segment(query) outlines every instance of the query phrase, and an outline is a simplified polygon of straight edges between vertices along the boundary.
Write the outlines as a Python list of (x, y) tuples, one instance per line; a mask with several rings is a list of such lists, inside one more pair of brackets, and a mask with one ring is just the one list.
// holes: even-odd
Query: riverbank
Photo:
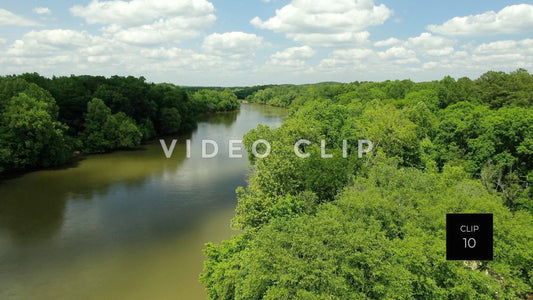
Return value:
[(172, 159), (166, 159), (159, 143), (147, 144), (137, 151), (117, 151), (105, 154), (87, 155), (75, 167), (31, 172), (0, 184), (0, 259), (2, 266), (0, 273), (0, 298), (60, 299), (135, 298), (150, 295), (160, 298), (206, 299), (205, 288), (197, 281), (205, 260), (202, 250), (206, 242), (226, 240), (234, 233), (230, 227), (236, 204), (235, 188), (245, 186), (249, 171), (246, 155), (241, 159), (227, 159), (226, 147), (220, 147), (220, 156), (212, 159), (186, 158), (185, 138), (191, 139), (194, 152), (198, 152), (201, 139), (223, 140), (239, 137), (259, 124), (275, 127), (280, 126), (287, 110), (253, 104), (243, 104), (241, 111), (214, 114), (199, 122), (197, 128), (185, 136), (172, 136), (178, 140)]
[(231, 114), (239, 111), (240, 107), (234, 110), (203, 113), (196, 116), (196, 124), (193, 128), (185, 132), (178, 132), (171, 134), (163, 135), (155, 137), (149, 140), (143, 141), (142, 144), (134, 148), (120, 148), (98, 153), (83, 153), (79, 150), (74, 151), (70, 160), (64, 164), (55, 166), (38, 168), (33, 168), (17, 170), (0, 171), (0, 184), (4, 181), (19, 177), (32, 172), (41, 171), (49, 171), (66, 169), (78, 166), (79, 162), (94, 155), (103, 155), (119, 151), (139, 151), (143, 149), (143, 146), (156, 143), (161, 139), (178, 136), (186, 136), (191, 134), (196, 128), (198, 123), (206, 120), (218, 114)]

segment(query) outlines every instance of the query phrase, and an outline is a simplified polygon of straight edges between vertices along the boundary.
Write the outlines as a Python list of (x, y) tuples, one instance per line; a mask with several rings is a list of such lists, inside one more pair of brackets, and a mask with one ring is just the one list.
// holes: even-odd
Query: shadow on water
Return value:
[[(186, 158), (184, 141), (191, 138), (198, 130), (198, 125), (193, 131), (185, 135), (162, 137), (167, 140), (174, 138), (181, 142), (177, 144), (172, 159), (165, 159), (162, 152), (158, 139), (143, 145), (139, 148), (129, 151), (116, 151), (110, 153), (76, 157), (71, 163), (63, 166), (36, 170), (14, 172), (0, 175), (0, 230), (7, 232), (13, 242), (19, 244), (31, 243), (52, 238), (62, 228), (67, 200), (86, 201), (108, 194), (110, 189), (118, 185), (125, 189), (133, 189), (140, 186), (151, 177), (166, 173), (175, 173)], [(200, 124), (209, 126), (220, 125), (231, 127), (241, 112), (235, 111), (208, 115), (199, 120)], [(177, 223), (181, 223), (180, 227), (187, 227), (185, 223), (194, 221), (190, 210), (186, 212), (173, 212), (181, 215)]]
[[(18, 243), (30, 242), (52, 238), (62, 227), (66, 201), (71, 200), (88, 200), (108, 194), (110, 189), (118, 184), (125, 189), (132, 189), (140, 186), (149, 178), (158, 174), (175, 173), (185, 159), (185, 146), (183, 141), (192, 137), (198, 130), (198, 126), (187, 135), (163, 137), (168, 140), (175, 138), (179, 141), (172, 159), (165, 159), (158, 140), (153, 141), (137, 149), (130, 151), (118, 151), (105, 154), (98, 154), (86, 156), (80, 156), (68, 165), (40, 170), (11, 173), (2, 175), (0, 183), (0, 229), (8, 232), (12, 241)], [(235, 123), (240, 111), (212, 114), (199, 121), (201, 125), (211, 126), (219, 124), (229, 128)], [(193, 219), (189, 210), (180, 217), (178, 223), (184, 223)]]
[[(65, 209), (65, 205), (68, 200), (89, 200), (109, 193), (110, 188), (119, 184), (127, 189), (140, 186), (148, 177), (167, 172), (176, 172), (185, 158), (184, 145), (177, 145), (175, 154), (171, 160), (164, 159), (158, 142), (153, 142), (133, 151), (124, 151), (86, 156), (71, 164), (61, 167), (10, 175), (9, 179), (0, 182), (0, 229), (6, 230), (14, 242), (19, 242), (40, 240), (51, 238), (62, 226)], [(191, 137), (189, 135), (177, 137), (180, 141)]]
[[(158, 140), (154, 141), (135, 151), (120, 151), (107, 154), (86, 156), (70, 166), (21, 174), (0, 182), (0, 298), (24, 298), (28, 295), (42, 299), (73, 298), (121, 298), (142, 295), (148, 297), (155, 294), (168, 298), (177, 286), (181, 296), (191, 299), (205, 298), (205, 292), (197, 280), (204, 259), (201, 250), (205, 242), (228, 238), (231, 233), (229, 223), (236, 204), (235, 187), (244, 184), (248, 172), (246, 155), (241, 159), (229, 159), (226, 140), (239, 137), (260, 123), (272, 126), (280, 126), (284, 111), (256, 105), (242, 105), (240, 111), (213, 115), (198, 124), (197, 128), (187, 135), (165, 137), (167, 144), (171, 138), (179, 139), (172, 158), (166, 159)], [(214, 139), (220, 144), (220, 155), (211, 159), (200, 159), (201, 139)], [(187, 159), (185, 139), (192, 139), (192, 157)], [(151, 270), (152, 277), (144, 276), (138, 265)]]
[(37, 239), (45, 239), (50, 238), (60, 229), (63, 224), (63, 219), (65, 208), (65, 199), (45, 197), (34, 202), (34, 198), (27, 197), (13, 198), (3, 194), (3, 199), (0, 203), (0, 227), (8, 231), (10, 237), (14, 242), (23, 244), (26, 241)]
[(76, 157), (75, 157), (69, 162), (63, 165), (44, 168), (34, 169), (19, 170), (15, 170), (7, 172), (0, 172), (0, 184), (5, 181), (19, 178), (27, 174), (38, 171), (49, 171), (69, 169), (78, 167), (80, 162), (87, 157), (81, 155)]
[(234, 124), (241, 112), (240, 110), (236, 110), (238, 111), (220, 112), (202, 116), (200, 119), (200, 121), (208, 122), (213, 125), (222, 124), (226, 126), (226, 127), (230, 127)]

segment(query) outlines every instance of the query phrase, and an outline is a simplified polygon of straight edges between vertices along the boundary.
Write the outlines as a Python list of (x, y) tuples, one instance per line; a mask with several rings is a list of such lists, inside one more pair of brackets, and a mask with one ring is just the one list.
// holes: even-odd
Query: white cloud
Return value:
[(414, 51), (403, 47), (394, 46), (384, 51), (376, 51), (369, 48), (363, 48), (345, 49), (333, 51), (329, 58), (324, 59), (319, 63), (318, 70), (329, 72), (351, 72), (363, 74), (366, 73), (377, 73), (375, 72), (392, 73), (397, 72), (400, 70), (408, 70), (407, 66), (421, 63)]
[(507, 33), (530, 32), (533, 27), (533, 5), (529, 4), (509, 5), (498, 12), (488, 11), (481, 14), (462, 17), (456, 17), (451, 19), (440, 25), (429, 25), (428, 28), (430, 31), (446, 35), (454, 36), (467, 35), (486, 35)]
[(426, 55), (435, 56), (439, 56), (448, 55), (454, 52), (454, 46), (456, 42), (452, 40), (439, 36), (431, 35), (433, 34), (425, 32), (416, 37), (408, 38), (404, 45), (415, 50), (421, 54)]
[(169, 71), (177, 68), (189, 70), (193, 71), (208, 68), (217, 68), (223, 65), (225, 60), (218, 56), (202, 54), (188, 49), (181, 49), (176, 47), (166, 48), (161, 47), (156, 49), (143, 49), (140, 53), (142, 58), (147, 59), (150, 61), (153, 67), (160, 71), (168, 70)]
[[(373, 0), (341, 0), (332, 2), (304, 0), (290, 0), (270, 18), (263, 20), (255, 17), (252, 22), (255, 26), (281, 33), (303, 45), (281, 49), (263, 57), (264, 51), (257, 51), (268, 45), (268, 41), (254, 33), (241, 31), (213, 33), (203, 37), (202, 33), (216, 21), (214, 6), (207, 0), (185, 0), (181, 1), (159, 0), (118, 0), (108, 1), (94, 0), (82, 6), (74, 6), (71, 13), (84, 18), (88, 24), (102, 24), (99, 32), (64, 29), (39, 30), (35, 28), (18, 37), (0, 38), (0, 46), (3, 54), (0, 58), (0, 68), (4, 74), (27, 72), (38, 72), (48, 76), (73, 74), (125, 75), (146, 76), (149, 80), (201, 85), (229, 85), (291, 82), (373, 80), (408, 78), (419, 80), (438, 79), (447, 74), (457, 77), (467, 76), (476, 77), (489, 69), (511, 71), (520, 67), (533, 70), (533, 39), (491, 41), (484, 43), (471, 39), (467, 42), (448, 35), (461, 35), (451, 28), (454, 19), (436, 27), (450, 29), (454, 34), (435, 31), (423, 32), (406, 39), (394, 37), (370, 42), (369, 26), (383, 24), (393, 12), (384, 5), (375, 5)], [(495, 21), (480, 22), (485, 19), (473, 16), (457, 30), (470, 32), (487, 25), (496, 33), (493, 23), (506, 24), (508, 30), (514, 32), (528, 24), (528, 19), (520, 16), (521, 12), (516, 12), (512, 21), (506, 8), (496, 14)], [(38, 26), (36, 22), (0, 9), (0, 25)], [(201, 47), (197, 50), (180, 47), (178, 43), (189, 38), (197, 38), (190, 44)], [(324, 53), (324, 46), (334, 46), (330, 53)], [(26, 21), (14, 23), (18, 16)], [(532, 5), (521, 5), (522, 11)]]
[(420, 62), (416, 56), (415, 51), (411, 50), (401, 47), (393, 46), (385, 51), (377, 52), (377, 56), (382, 60), (393, 63), (398, 64), (405, 64), (418, 63)]
[(401, 40), (392, 37), (385, 40), (374, 42), (374, 47), (385, 47), (396, 46), (396, 48), (403, 48), (412, 50), (422, 56), (443, 56), (452, 54), (455, 50), (456, 41), (441, 36), (437, 36), (427, 32), (425, 32), (415, 37), (411, 37), (406, 40)]
[(322, 33), (311, 33), (295, 36), (294, 40), (302, 43), (307, 44), (325, 47), (333, 47), (343, 45), (358, 44), (366, 44), (370, 35), (369, 31), (364, 31), (360, 32), (347, 32), (326, 34)]
[(116, 38), (124, 42), (135, 44), (144, 44), (149, 45), (170, 42), (177, 42), (181, 40), (198, 36), (207, 24), (212, 24), (215, 19), (214, 15), (210, 15), (205, 17), (190, 18), (186, 19), (176, 17), (168, 19), (161, 19), (151, 24), (122, 29), (121, 27), (116, 27), (114, 30), (114, 34)]
[(522, 40), (508, 40), (485, 43), (477, 45), (465, 47), (465, 50), (457, 51), (453, 53), (425, 63), (422, 66), (424, 70), (430, 70), (436, 74), (449, 74), (456, 77), (469, 76), (476, 77), (488, 70), (511, 71), (521, 68), (529, 69), (533, 68), (533, 39), (524, 39)]
[(504, 53), (518, 51), (516, 52), (525, 51), (531, 55), (533, 55), (533, 39), (525, 39), (523, 40), (506, 40), (487, 43), (484, 43), (472, 49), (472, 53), (478, 54), (497, 53)]
[(401, 41), (399, 39), (391, 37), (392, 38), (385, 39), (387, 40), (382, 40), (374, 43), (374, 46), (379, 47), (383, 47), (392, 46), (397, 44)]
[(59, 29), (50, 30), (31, 31), (23, 35), (21, 39), (16, 40), (13, 44), (8, 47), (7, 54), (14, 57), (34, 57), (61, 56), (68, 52), (72, 52), (72, 50), (76, 50), (82, 47), (88, 47), (99, 42), (104, 42), (101, 38), (91, 35), (84, 31), (79, 31)]
[(431, 62), (424, 63), (422, 67), (424, 68), (422, 69), (431, 69), (435, 68), (439, 66), (439, 63), (434, 61), (429, 61)]
[(45, 7), (36, 7), (32, 10), (36, 13), (39, 14), (51, 14), (51, 10), (49, 8)]
[(291, 47), (286, 49), (282, 51), (279, 51), (270, 56), (270, 58), (267, 64), (274, 66), (293, 68), (303, 68), (307, 66), (306, 60), (314, 56), (315, 52), (311, 47), (307, 46), (303, 46), (301, 47)]
[[(175, 47), (149, 47), (127, 43), (119, 40), (112, 35), (105, 33), (101, 35), (93, 35), (85, 31), (57, 29), (53, 30), (30, 31), (6, 47), (5, 55), (0, 58), (0, 65), (5, 73), (37, 72), (47, 75), (67, 75), (72, 73), (85, 74), (111, 75), (115, 74), (143, 76), (160, 76), (161, 80), (168, 80), (168, 74), (175, 76), (181, 76), (187, 80), (194, 74), (198, 74), (198, 84), (204, 78), (206, 70), (221, 76), (230, 72), (238, 73), (244, 70), (253, 68), (252, 60), (245, 57), (233, 56), (226, 56), (215, 53), (204, 54), (188, 49), (183, 49)], [(225, 44), (227, 49), (231, 49), (230, 44)]]
[(286, 49), (282, 51), (277, 52), (270, 57), (272, 57), (278, 59), (291, 59), (310, 58), (314, 56), (315, 52), (311, 47), (307, 46), (304, 46), (300, 47), (291, 47)]
[(83, 17), (90, 24), (100, 23), (109, 25), (101, 29), (104, 33), (111, 34), (119, 41), (139, 45), (150, 45), (174, 42), (178, 42), (184, 39), (197, 37), (205, 29), (211, 26), (215, 21), (214, 6), (206, 0), (185, 0), (181, 1), (163, 0), (133, 0), (128, 2), (119, 0), (109, 1), (101, 1), (95, 0), (86, 6), (76, 5), (69, 10), (76, 16)]
[(205, 37), (202, 47), (203, 50), (209, 53), (214, 53), (222, 55), (253, 55), (256, 49), (263, 45), (263, 38), (253, 34), (234, 31), (236, 32), (227, 32), (222, 34), (214, 33)]
[(21, 26), (25, 27), (34, 26), (43, 26), (40, 23), (26, 18), (15, 14), (7, 10), (0, 8), (0, 26)]
[(335, 62), (335, 64), (343, 64), (353, 62), (360, 62), (360, 61), (371, 57), (376, 56), (376, 52), (374, 50), (367, 48), (354, 48), (356, 49), (339, 50), (333, 51), (333, 52), (329, 59), (329, 63)]
[[(384, 51), (378, 51), (368, 48), (343, 49), (334, 51), (317, 65), (315, 70), (328, 74), (333, 74), (339, 78), (350, 78), (343, 81), (356, 80), (376, 80), (404, 78), (410, 78), (423, 81), (442, 78), (445, 74), (457, 77), (469, 76), (474, 78), (489, 70), (494, 70), (510, 72), (519, 68), (533, 69), (533, 39), (507, 40), (477, 44), (473, 42), (459, 50), (453, 48), (455, 41), (425, 33), (418, 36), (410, 38), (405, 41), (400, 41), (394, 46)], [(440, 55), (439, 51), (447, 55)]]
[(209, 2), (205, 0), (183, 0), (179, 1), (169, 0), (141, 0), (123, 1), (119, 0), (109, 1), (105, 1), (93, 0), (89, 5), (85, 6), (79, 5), (73, 6), (70, 10), (75, 16), (84, 17), (89, 24), (101, 23), (104, 24), (116, 24), (126, 26), (137, 26), (149, 23), (160, 18), (174, 17), (178, 17), (186, 19), (191, 18), (196, 18), (209, 16), (214, 14), (214, 6)]
[(365, 42), (370, 34), (364, 30), (370, 26), (383, 24), (392, 14), (391, 10), (383, 4), (376, 6), (372, 0), (343, 0), (339, 1), (319, 0), (292, 0), (289, 4), (277, 10), (275, 16), (267, 20), (263, 20), (258, 17), (252, 19), (250, 23), (259, 28), (272, 30), (279, 33), (283, 33), (289, 38), (305, 44), (329, 47), (341, 44), (360, 44)]
[(408, 38), (407, 43), (412, 46), (427, 49), (441, 48), (442, 47), (453, 46), (455, 42), (452, 40), (439, 36), (435, 36), (430, 33), (425, 32), (420, 34), (420, 35), (416, 37), (412, 37)]

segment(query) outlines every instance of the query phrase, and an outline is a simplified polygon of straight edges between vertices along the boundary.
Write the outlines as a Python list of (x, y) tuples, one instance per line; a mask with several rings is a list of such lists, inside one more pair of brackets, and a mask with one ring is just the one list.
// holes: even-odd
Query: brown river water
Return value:
[[(139, 150), (89, 156), (72, 166), (62, 169), (37, 171), (0, 182), (0, 299), (206, 299), (206, 292), (198, 280), (205, 258), (202, 251), (206, 242), (219, 242), (236, 234), (229, 228), (236, 204), (235, 188), (245, 186), (249, 170), (246, 152), (241, 159), (228, 158), (228, 139), (242, 139), (242, 135), (259, 124), (264, 124), (274, 127), (281, 125), (285, 110), (256, 104), (242, 104), (240, 111), (213, 115), (198, 123), (198, 127), (190, 135), (174, 137), (179, 140), (171, 159), (166, 158), (158, 141), (144, 146)], [(201, 139), (213, 139), (219, 144), (219, 153), (215, 158), (201, 159)], [(186, 158), (185, 139), (191, 139), (191, 158)]]

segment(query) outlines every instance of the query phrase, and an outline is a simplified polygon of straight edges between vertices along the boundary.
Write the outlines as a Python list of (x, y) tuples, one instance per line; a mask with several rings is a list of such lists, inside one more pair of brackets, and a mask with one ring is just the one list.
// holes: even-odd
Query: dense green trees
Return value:
[(207, 93), (200, 89), (198, 93), (205, 96), (197, 100), (188, 96), (185, 90), (171, 84), (159, 84), (147, 83), (144, 78), (114, 76), (109, 78), (101, 76), (74, 76), (45, 78), (36, 73), (29, 73), (16, 76), (0, 77), (0, 172), (8, 170), (19, 170), (60, 165), (68, 162), (75, 150), (86, 153), (103, 152), (119, 149), (135, 148), (142, 142), (158, 136), (188, 131), (194, 128), (198, 114), (204, 113), (237, 109), (239, 104), (234, 93), (229, 90), (211, 91)]
[(18, 95), (13, 97), (7, 102), (0, 118), (0, 159), (1, 169), (14, 169), (44, 167), (58, 164), (66, 162), (69, 155), (68, 151), (69, 149), (65, 142), (65, 134), (66, 127), (53, 119), (51, 115), (48, 111), (48, 107), (46, 103), (31, 97), (24, 93)]
[(226, 89), (219, 91), (212, 89), (204, 89), (197, 91), (191, 95), (192, 99), (199, 105), (203, 107), (203, 111), (227, 111), (234, 110), (238, 108), (239, 104), (237, 97), (230, 89)]
[[(266, 138), (272, 145), (272, 154), (262, 159), (249, 158), (255, 170), (246, 189), (238, 188), (238, 206), (232, 224), (242, 233), (219, 245), (209, 244), (206, 250), (208, 259), (201, 277), (212, 299), (277, 299), (281, 298), (326, 299), (377, 298), (460, 299), (527, 298), (533, 293), (533, 77), (523, 69), (512, 73), (488, 72), (475, 80), (446, 77), (439, 81), (416, 83), (408, 80), (377, 82), (331, 83), (297, 86), (271, 86), (246, 90), (240, 96), (256, 91), (247, 100), (291, 108), (288, 119), (276, 130), (261, 125), (243, 137), (249, 154), (254, 140)], [(77, 76), (45, 78), (35, 74), (0, 77), (0, 171), (45, 167), (65, 163), (74, 151), (103, 152), (121, 148), (136, 148), (143, 140), (192, 129), (199, 113), (238, 108), (237, 96), (229, 89), (185, 89), (169, 84), (147, 84), (144, 78)], [(445, 260), (444, 233), (445, 214), (452, 212), (485, 212), (494, 214), (495, 259), (490, 261), (453, 262)], [(374, 151), (359, 160), (356, 148), (358, 138), (374, 142)], [(293, 144), (300, 139), (308, 139), (312, 143), (299, 149), (312, 155), (302, 160), (293, 154)], [(320, 140), (325, 140), (330, 158), (321, 158)], [(348, 140), (347, 158), (342, 157), (342, 140)]]
[(508, 105), (513, 105), (525, 107), (533, 105), (533, 78), (525, 69), (520, 69), (509, 74), (502, 72), (497, 72), (491, 71), (484, 74), (476, 81), (481, 102), (488, 104), (492, 108), (496, 108)]
[(23, 80), (15, 78), (7, 78), (0, 81), (0, 88), (2, 95), (0, 99), (0, 171), (15, 169), (47, 167), (67, 162), (70, 157), (72, 149), (72, 142), (66, 135), (66, 126), (57, 121), (58, 108), (54, 100), (48, 92), (33, 84), (29, 84)]
[[(531, 172), (532, 168), (531, 143), (533, 131), (531, 100), (533, 84), (533, 76), (521, 69), (511, 73), (489, 71), (474, 81), (464, 77), (456, 80), (448, 76), (439, 81), (416, 83), (410, 81), (356, 82), (349, 84), (306, 85), (302, 86), (274, 86), (265, 88), (248, 97), (249, 101), (285, 106), (298, 111), (293, 117), (304, 124), (310, 120), (316, 120), (319, 127), (332, 122), (348, 121), (345, 128), (334, 128), (322, 135), (338, 143), (341, 137), (337, 134), (343, 131), (344, 139), (354, 139), (362, 137), (372, 140), (377, 146), (376, 151), (400, 159), (402, 165), (423, 168), (437, 167), (440, 171), (447, 164), (462, 166), (472, 177), (482, 178), (486, 186), (504, 195), (507, 205), (513, 209), (521, 208), (532, 210)], [(326, 112), (321, 106), (340, 105), (349, 115), (338, 113), (316, 119), (311, 116), (302, 117), (298, 115), (305, 111), (316, 111), (316, 115)]]
[[(525, 212), (510, 213), (502, 204), (500, 198), (485, 191), (479, 182), (470, 180), (450, 172), (428, 174), (411, 168), (399, 169), (392, 164), (378, 163), (341, 193), (336, 201), (320, 205), (314, 209), (293, 209), (303, 206), (312, 197), (299, 202), (298, 197), (286, 196), (284, 202), (287, 209), (280, 214), (272, 217), (268, 223), (220, 245), (208, 244), (206, 253), (210, 259), (206, 264), (206, 271), (202, 276), (212, 299), (407, 299), (480, 299), (511, 298), (524, 295), (531, 290), (533, 235), (533, 217)], [(445, 261), (445, 212), (492, 212), (495, 217), (495, 261), (472, 262)]]
[(257, 86), (245, 87), (240, 87), (234, 88), (232, 89), (238, 99), (242, 99), (243, 101), (247, 97), (251, 95), (260, 90), (262, 90), (270, 86), (271, 85), (261, 85)]
[[(532, 76), (522, 69), (512, 73), (489, 72), (475, 80), (446, 78), (440, 81), (416, 83), (407, 80), (397, 81), (267, 87), (248, 97), (252, 101), (290, 107), (289, 119), (276, 130), (261, 125), (243, 137), (249, 154), (254, 140), (267, 139), (272, 146), (272, 153), (264, 159), (249, 157), (255, 171), (250, 178), (248, 188), (237, 188), (238, 204), (232, 225), (242, 233), (219, 245), (208, 244), (205, 252), (208, 257), (201, 277), (211, 299), (455, 299), (528, 298), (533, 292), (533, 139)], [(445, 261), (445, 214), (456, 212), (494, 213), (494, 261)], [(357, 139), (368, 139), (374, 143), (374, 151), (361, 159), (357, 159)], [(295, 157), (292, 147), (298, 139), (308, 139), (313, 143), (301, 150), (312, 154), (308, 159)], [(320, 139), (326, 140), (331, 158), (320, 158)], [(348, 159), (341, 156), (343, 138), (349, 142)]]
[(87, 113), (85, 123), (85, 129), (81, 135), (84, 142), (84, 150), (88, 153), (103, 152), (115, 149), (124, 148), (133, 148), (141, 144), (142, 134), (132, 119), (122, 112), (111, 114), (111, 109), (101, 100), (96, 98), (88, 103)]

